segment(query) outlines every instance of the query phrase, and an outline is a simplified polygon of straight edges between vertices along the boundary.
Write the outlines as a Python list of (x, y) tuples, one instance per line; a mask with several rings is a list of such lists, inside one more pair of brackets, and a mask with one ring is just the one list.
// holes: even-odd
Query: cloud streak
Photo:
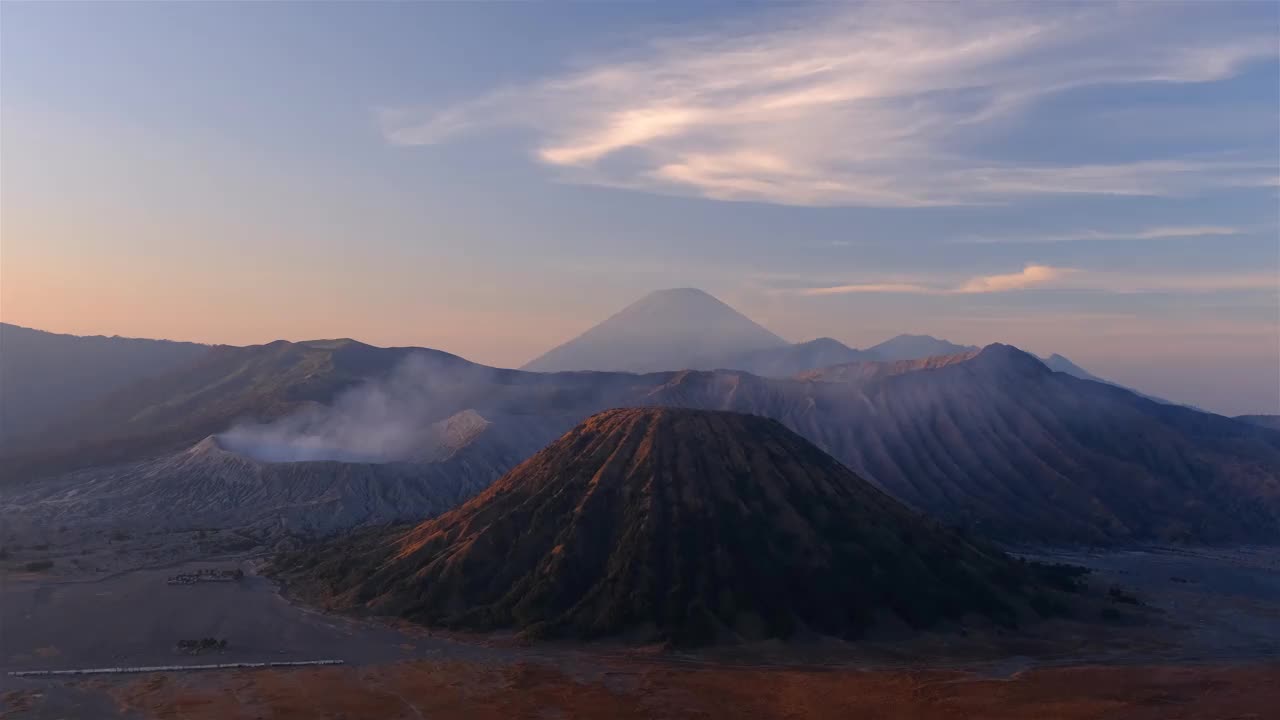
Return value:
[(1074, 271), (1067, 269), (1043, 265), (1029, 264), (1020, 272), (984, 276), (973, 278), (958, 288), (956, 292), (961, 294), (1003, 292), (1026, 289), (1050, 284), (1067, 276)]
[(1248, 231), (1239, 227), (1221, 226), (1195, 225), (1193, 226), (1170, 226), (1152, 227), (1133, 230), (1089, 230), (1043, 235), (1022, 235), (997, 237), (987, 236), (977, 236), (958, 239), (959, 243), (989, 244), (996, 243), (1060, 243), (1084, 241), (1147, 240), (1161, 240), (1193, 238), (1238, 236)]
[(1061, 194), (1156, 196), (1193, 194), (1209, 188), (1263, 186), (1275, 179), (1275, 162), (1247, 157), (1156, 157), (1120, 163), (1045, 164), (996, 159), (981, 149), (1040, 101), (1068, 91), (1137, 83), (1208, 83), (1232, 77), (1253, 61), (1276, 58), (1275, 37), (1261, 29), (1221, 21), (1221, 14), (1198, 21), (1177, 16), (1209, 12), (1212, 7), (1139, 5), (928, 4), (831, 5), (798, 16), (794, 8), (765, 19), (766, 32), (729, 25), (702, 34), (659, 40), (527, 85), (507, 87), (449, 107), (383, 109), (379, 118), (387, 141), (404, 145), (438, 145), (465, 134), (509, 125), (533, 130), (531, 155), (573, 182), (721, 199), (813, 206), (848, 205), (901, 207), (1001, 203), (1025, 196)]
[(825, 285), (779, 290), (780, 293), (812, 297), (869, 293), (888, 293), (959, 296), (1031, 290), (1070, 290), (1105, 292), (1121, 294), (1179, 292), (1266, 291), (1280, 292), (1280, 276), (1273, 272), (1142, 274), (1057, 267), (1032, 263), (1017, 272), (981, 275), (959, 281), (936, 278), (893, 278), (886, 281)]
[(957, 285), (943, 286), (918, 282), (886, 282), (850, 284), (798, 289), (796, 294), (813, 296), (865, 293), (895, 293), (941, 295), (955, 295), (993, 293), (1027, 289), (1051, 284), (1071, 274), (1074, 270), (1037, 264), (1027, 264), (1021, 271), (973, 277)]

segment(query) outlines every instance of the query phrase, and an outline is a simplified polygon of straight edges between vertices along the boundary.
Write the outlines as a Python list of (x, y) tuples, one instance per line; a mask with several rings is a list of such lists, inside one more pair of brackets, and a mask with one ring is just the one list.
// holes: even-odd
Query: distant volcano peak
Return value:
[(706, 298), (718, 301), (715, 297), (701, 289), (689, 287), (674, 288), (662, 289), (653, 291), (646, 296), (646, 298), (675, 297), (695, 297)]
[(527, 364), (523, 369), (544, 372), (585, 370), (643, 372), (688, 369), (712, 369), (720, 359), (754, 351), (788, 346), (787, 342), (708, 293), (694, 288), (676, 288), (651, 292), (580, 335)]

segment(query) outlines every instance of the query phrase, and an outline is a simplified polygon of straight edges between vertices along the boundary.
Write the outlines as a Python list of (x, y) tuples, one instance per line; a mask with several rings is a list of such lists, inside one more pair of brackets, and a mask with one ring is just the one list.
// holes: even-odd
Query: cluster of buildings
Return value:
[(178, 649), (189, 654), (198, 654), (204, 651), (221, 651), (226, 649), (227, 645), (226, 639), (219, 639), (208, 637), (197, 640), (193, 639), (189, 640), (179, 640), (177, 644)]
[(182, 573), (168, 578), (166, 582), (170, 585), (191, 585), (203, 582), (230, 582), (240, 580), (244, 574), (240, 568), (233, 569), (200, 569), (193, 573)]

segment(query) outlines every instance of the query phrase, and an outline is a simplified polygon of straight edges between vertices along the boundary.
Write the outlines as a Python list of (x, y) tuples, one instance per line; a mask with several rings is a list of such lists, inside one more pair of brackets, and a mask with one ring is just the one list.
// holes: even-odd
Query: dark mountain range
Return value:
[(775, 421), (741, 414), (669, 409), (612, 410), (592, 417), (513, 470), (468, 504), (405, 532), (382, 531), (284, 557), (277, 564), (294, 590), (338, 607), (406, 617), (426, 624), (477, 629), (517, 628), (535, 635), (614, 636), (692, 644), (785, 637), (804, 632), (852, 638), (891, 615), (916, 628), (976, 615), (1010, 623), (1023, 594), (1046, 592), (1029, 567), (998, 552), (981, 549), (905, 508)]
[(831, 338), (823, 338), (782, 347), (772, 348), (721, 358), (716, 362), (705, 362), (685, 369), (725, 369), (742, 371), (765, 377), (785, 378), (853, 363), (874, 363), (913, 362), (935, 357), (949, 357), (959, 354), (977, 352), (977, 346), (962, 346), (928, 336), (900, 335), (864, 351), (852, 348)]
[(1258, 426), (1271, 429), (1280, 430), (1280, 415), (1243, 415), (1235, 417), (1237, 420), (1249, 423)]
[(1110, 382), (1087, 371), (1067, 358), (1059, 354), (1054, 353), (1045, 358), (1040, 358), (1043, 363), (1050, 369), (1056, 372), (1062, 372), (1083, 379), (1110, 384), (1116, 384)]
[(444, 352), (417, 348), (377, 348), (350, 340), (322, 340), (294, 343), (283, 341), (248, 347), (217, 346), (180, 367), (121, 388), (32, 436), (23, 448), (4, 456), (0, 478), (45, 474), (49, 472), (131, 460), (182, 450), (210, 435), (225, 432), (238, 422), (267, 422), (332, 402), (343, 393), (363, 383), (387, 378), (412, 355), (420, 366), (436, 369), (471, 366), (467, 361)]
[(91, 336), (87, 337), (45, 332), (0, 322), (0, 387), (4, 395), (0, 407), (0, 454), (12, 450), (55, 421), (65, 418), (113, 391), (137, 381), (159, 375), (183, 365), (209, 351), (208, 345), (117, 337)]
[(807, 370), (873, 359), (868, 353), (851, 348), (831, 338), (820, 338), (815, 340), (782, 347), (760, 350), (725, 358), (716, 366), (727, 369), (739, 370), (765, 377), (789, 377)]
[(975, 346), (967, 346), (959, 345), (927, 335), (917, 335), (903, 334), (866, 349), (867, 359), (884, 361), (914, 360), (928, 357), (960, 354), (979, 349)]
[[(1005, 345), (942, 360), (839, 367), (790, 379), (763, 378), (739, 371), (684, 371), (638, 375), (623, 373), (531, 373), (478, 366), (442, 352), (374, 348), (347, 341), (221, 349), (201, 363), (121, 392), (56, 438), (64, 448), (4, 459), (4, 481), (17, 482), (89, 465), (140, 460), (186, 449), (209, 435), (225, 432), (258, 448), (288, 449), (285, 455), (258, 454), (261, 459), (366, 459), (414, 461), (415, 432), (470, 408), (493, 424), (485, 433), (531, 452), (590, 415), (610, 407), (663, 406), (740, 411), (777, 419), (898, 499), (951, 524), (973, 527), (1009, 541), (1104, 543), (1159, 540), (1203, 542), (1280, 540), (1280, 434), (1229, 418), (1151, 402), (1122, 389), (1053, 372), (1033, 357)], [(396, 437), (395, 447), (349, 442), (354, 431), (376, 438)]]
[(893, 364), (829, 382), (815, 380), (767, 380), (740, 373), (680, 372), (646, 395), (644, 403), (742, 411), (773, 417), (812, 441), (896, 497), (949, 523), (977, 528), (990, 535), (1016, 541), (1110, 543), (1158, 539), (1195, 542), (1270, 541), (1280, 536), (1280, 443), (1275, 435), (1217, 415), (1156, 403), (1122, 389), (1053, 372), (1031, 356), (1008, 346), (993, 345), (976, 354), (920, 363), (920, 370)]
[(915, 359), (892, 361), (861, 361), (826, 367), (797, 374), (797, 379), (813, 381), (863, 384), (871, 381), (922, 370), (934, 369), (969, 360), (978, 354), (978, 349), (954, 355), (946, 355)]
[(762, 350), (787, 347), (788, 343), (709, 294), (692, 288), (654, 291), (579, 336), (528, 363), (523, 370), (545, 372), (585, 370), (648, 372), (687, 368), (714, 368), (724, 359)]

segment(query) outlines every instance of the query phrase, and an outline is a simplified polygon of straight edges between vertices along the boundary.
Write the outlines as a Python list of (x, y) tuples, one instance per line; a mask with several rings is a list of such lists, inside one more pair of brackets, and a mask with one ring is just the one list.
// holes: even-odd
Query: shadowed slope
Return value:
[(686, 372), (650, 396), (652, 403), (710, 407), (773, 416), (897, 498), (948, 523), (965, 526), (1005, 540), (1060, 543), (1109, 543), (1158, 539), (1191, 542), (1271, 542), (1280, 537), (1280, 435), (1236, 420), (1147, 400), (1122, 389), (1053, 372), (1033, 357), (1011, 346), (991, 345), (972, 357), (930, 369), (894, 373), (884, 368), (840, 382), (766, 381), (746, 375)]
[(1055, 353), (1046, 358), (1040, 358), (1043, 363), (1050, 369), (1056, 372), (1061, 372), (1082, 379), (1122, 388), (1142, 397), (1164, 404), (1181, 405), (1155, 396), (1145, 394), (1131, 388), (1095, 375), (1089, 372), (1062, 355)]
[(419, 348), (377, 348), (346, 339), (297, 342), (278, 341), (264, 345), (241, 347), (220, 346), (209, 349), (193, 362), (124, 387), (44, 430), (23, 447), (4, 453), (0, 476), (4, 480), (22, 479), (90, 466), (125, 462), (180, 450), (208, 436), (224, 432), (240, 421), (270, 421), (313, 406), (331, 403), (341, 393), (366, 382), (384, 379), (410, 357), (441, 372), (474, 366), (466, 360), (444, 352)]
[(1268, 429), (1280, 430), (1280, 415), (1267, 415), (1242, 415), (1235, 418), (1237, 420)]
[(329, 597), (337, 607), (362, 607), (431, 624), (482, 629), (513, 627), (536, 633), (669, 639), (689, 643), (787, 636), (806, 630), (851, 637), (891, 615), (920, 628), (973, 613), (1011, 622), (1017, 588), (1037, 586), (1026, 566), (997, 552), (983, 551), (898, 504), (803, 439), (772, 420), (733, 413), (664, 409), (611, 410), (592, 417), (460, 508), (402, 534), (368, 535), (351, 547), (338, 543), (279, 561), (291, 583), (313, 597)]
[(80, 336), (52, 333), (0, 322), (0, 389), (4, 393), (0, 406), (0, 447), (6, 452), (26, 443), (46, 426), (73, 413), (123, 387), (143, 379), (157, 376), (192, 362), (210, 351), (209, 346), (192, 343), (104, 336)]
[(917, 371), (935, 369), (970, 360), (978, 354), (978, 349), (952, 355), (943, 355), (916, 359), (889, 361), (858, 361), (821, 368), (799, 373), (797, 379), (830, 382), (863, 383)]

